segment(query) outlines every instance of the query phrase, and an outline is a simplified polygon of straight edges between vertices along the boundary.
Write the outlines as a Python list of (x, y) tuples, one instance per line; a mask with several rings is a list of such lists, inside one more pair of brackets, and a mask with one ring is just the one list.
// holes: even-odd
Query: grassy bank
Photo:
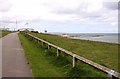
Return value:
[(85, 64), (82, 62), (78, 61), (78, 64), (76, 68), (72, 68), (72, 58), (63, 54), (64, 53), (61, 53), (62, 55), (58, 57), (56, 57), (55, 49), (51, 49), (51, 51), (48, 51), (46, 48), (46, 46), (41, 46), (41, 43), (39, 44), (33, 40), (32, 40), (28, 38), (27, 38), (21, 34), (19, 34), (19, 37), (21, 41), (23, 47), (25, 51), (25, 53), (29, 63), (32, 70), (33, 75), (36, 77), (83, 77), (80, 79), (84, 78), (82, 79), (88, 79), (88, 77), (92, 77), (92, 79), (94, 78), (97, 79), (101, 77), (106, 77), (106, 74), (97, 70), (94, 68), (90, 66)]
[(5, 36), (6, 35), (10, 33), (11, 32), (5, 31), (0, 31), (0, 38)]
[(31, 33), (32, 34), (38, 37), (54, 44), (65, 49), (77, 54), (91, 60), (100, 64), (114, 70), (119, 72), (118, 69), (119, 65), (118, 67), (118, 44), (106, 43), (92, 41), (82, 40), (76, 39), (64, 38), (60, 36), (56, 35), (45, 34)]

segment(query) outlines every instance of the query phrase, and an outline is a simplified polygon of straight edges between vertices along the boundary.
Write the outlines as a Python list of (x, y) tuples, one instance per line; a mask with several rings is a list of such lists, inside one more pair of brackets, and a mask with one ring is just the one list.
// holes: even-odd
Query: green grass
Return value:
[(40, 41), (39, 44), (33, 40), (30, 39), (21, 34), (19, 34), (19, 37), (21, 41), (23, 47), (28, 61), (30, 65), (31, 70), (32, 68), (32, 72), (35, 78), (36, 77), (83, 77), (80, 79), (88, 79), (88, 77), (92, 77), (92, 79), (94, 78), (97, 79), (101, 77), (106, 77), (106, 74), (88, 65), (83, 63), (83, 62), (78, 61), (76, 68), (72, 68), (72, 57), (70, 57), (61, 52), (61, 55), (58, 57), (56, 57), (56, 49), (52, 48), (48, 51), (46, 46), (42, 47)]
[(84, 57), (93, 61), (109, 68), (119, 72), (118, 69), (119, 65), (118, 67), (118, 48), (119, 48), (118, 45), (118, 44), (107, 43), (99, 42), (92, 41), (82, 40), (76, 39), (64, 38), (60, 36), (56, 35), (46, 34), (30, 33), (31, 34), (32, 34), (38, 37), (47, 41), (56, 45), (72, 52)]
[(11, 32), (5, 31), (0, 31), (0, 38), (5, 36), (6, 35), (10, 33)]

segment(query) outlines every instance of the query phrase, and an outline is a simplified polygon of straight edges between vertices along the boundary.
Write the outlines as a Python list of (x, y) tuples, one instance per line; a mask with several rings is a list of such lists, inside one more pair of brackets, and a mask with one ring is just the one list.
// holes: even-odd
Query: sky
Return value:
[[(45, 32), (43, 31), (46, 30), (49, 32), (56, 32), (75, 33), (118, 33), (118, 0), (0, 0), (0, 27), (3, 28), (3, 27), (10, 28), (10, 30), (12, 30), (22, 28), (32, 28), (37, 31), (41, 32)], [(16, 20), (17, 22), (17, 27), (16, 24)]]

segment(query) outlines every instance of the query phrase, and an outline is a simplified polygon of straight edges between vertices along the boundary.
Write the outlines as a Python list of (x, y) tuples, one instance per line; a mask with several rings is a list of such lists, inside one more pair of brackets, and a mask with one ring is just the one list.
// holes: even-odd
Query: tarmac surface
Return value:
[(0, 42), (2, 39), (2, 77), (32, 77), (32, 73), (28, 64), (27, 63), (27, 62), (24, 51), (21, 45), (18, 35), (17, 31), (16, 33), (12, 33), (7, 35), (4, 37), (0, 39)]

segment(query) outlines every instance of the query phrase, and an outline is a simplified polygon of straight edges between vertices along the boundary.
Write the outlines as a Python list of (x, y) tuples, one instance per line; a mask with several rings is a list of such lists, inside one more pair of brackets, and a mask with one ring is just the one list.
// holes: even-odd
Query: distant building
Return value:
[(28, 32), (29, 31), (30, 32), (35, 30), (31, 28), (21, 28), (17, 30), (22, 31), (27, 31)]
[(60, 35), (63, 37), (69, 37), (69, 35), (65, 34)]
[(0, 28), (0, 31), (9, 31), (9, 28)]

